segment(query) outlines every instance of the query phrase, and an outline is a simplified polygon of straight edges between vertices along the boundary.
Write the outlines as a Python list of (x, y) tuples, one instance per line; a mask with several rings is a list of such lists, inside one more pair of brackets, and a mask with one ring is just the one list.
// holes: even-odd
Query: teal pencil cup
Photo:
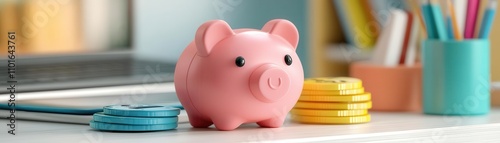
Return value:
[(479, 115), (489, 113), (490, 109), (490, 44), (489, 40), (474, 40), (452, 41), (426, 40), (423, 44), (422, 50), (423, 78), (423, 112), (427, 114), (452, 115)]

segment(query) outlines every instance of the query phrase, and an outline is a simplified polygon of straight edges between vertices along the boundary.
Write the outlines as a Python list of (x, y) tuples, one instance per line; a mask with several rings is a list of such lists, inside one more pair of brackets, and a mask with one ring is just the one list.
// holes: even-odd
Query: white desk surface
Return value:
[(350, 125), (317, 125), (301, 124), (287, 121), (283, 127), (279, 128), (260, 128), (255, 124), (247, 124), (233, 131), (218, 131), (212, 127), (207, 129), (193, 129), (188, 123), (180, 124), (176, 130), (153, 132), (138, 132), (134, 133), (112, 132), (103, 132), (92, 130), (88, 125), (67, 124), (44, 122), (18, 120), (16, 129), (17, 135), (13, 136), (7, 133), (7, 120), (4, 119), (0, 120), (1, 125), (0, 142), (5, 143), (23, 142), (21, 143), (34, 142), (101, 143), (114, 143), (141, 142), (145, 143), (154, 142), (167, 142), (171, 143), (184, 142), (295, 142), (410, 142), (476, 142), (479, 140), (482, 142), (500, 142), (500, 108), (494, 108), (489, 115), (479, 116), (444, 116), (426, 115), (415, 113), (369, 112), (373, 115), (371, 123)]

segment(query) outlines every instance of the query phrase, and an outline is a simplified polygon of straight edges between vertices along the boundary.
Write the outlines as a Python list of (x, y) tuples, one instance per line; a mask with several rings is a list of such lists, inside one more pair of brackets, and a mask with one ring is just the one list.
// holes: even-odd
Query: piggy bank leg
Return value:
[(194, 115), (188, 115), (190, 124), (195, 128), (207, 128), (213, 124), (211, 121), (207, 120), (204, 119)]
[(269, 119), (258, 122), (257, 123), (259, 126), (269, 128), (277, 128), (283, 125), (284, 121), (285, 121), (285, 117), (275, 117), (270, 119)]
[(214, 117), (213, 122), (215, 126), (218, 130), (226, 131), (233, 130), (240, 126), (243, 122), (242, 122), (238, 119), (227, 117), (222, 117), (220, 118), (215, 118)]

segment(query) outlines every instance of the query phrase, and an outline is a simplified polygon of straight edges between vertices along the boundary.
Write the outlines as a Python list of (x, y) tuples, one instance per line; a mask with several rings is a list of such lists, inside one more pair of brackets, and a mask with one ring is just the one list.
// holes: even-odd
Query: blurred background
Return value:
[[(0, 0), (0, 71), (8, 71), (8, 32), (15, 32), (16, 60), (16, 94), (17, 110), (27, 112), (19, 115), (19, 119), (23, 119), (88, 124), (95, 110), (85, 113), (75, 109), (93, 109), (102, 110), (102, 106), (122, 104), (179, 104), (173, 80), (176, 62), (187, 45), (194, 39), (196, 31), (200, 25), (209, 20), (218, 19), (225, 20), (233, 29), (244, 28), (261, 29), (265, 23), (273, 19), (286, 19), (294, 23), (300, 34), (299, 44), (296, 51), (302, 63), (306, 77), (328, 77), (350, 76), (362, 79), (364, 90), (372, 92), (373, 110), (402, 111), (420, 111), (421, 83), (420, 49), (422, 41), (427, 39), (426, 25), (422, 17), (421, 0)], [(489, 38), (491, 43), (491, 100), (493, 105), (500, 107), (500, 15), (496, 13)], [(361, 61), (372, 61), (378, 54), (377, 49), (385, 49), (387, 53), (401, 49), (391, 54), (397, 54), (396, 65), (377, 65), (370, 69), (354, 68)], [(0, 78), (0, 108), (0, 112), (8, 113), (11, 108), (7, 103), (13, 97), (6, 88), (12, 85), (8, 73), (4, 73)], [(414, 59), (401, 61), (409, 52), (403, 51), (410, 48), (415, 49)], [(410, 72), (386, 72), (378, 69), (402, 69)], [(54, 112), (50, 107), (69, 109), (62, 112)], [(72, 114), (75, 119), (62, 118), (58, 115)], [(387, 110), (383, 105), (394, 105), (394, 110)], [(447, 0), (464, 4), (468, 0)], [(481, 7), (485, 8), (488, 0), (481, 0)], [(401, 82), (390, 82), (391, 75), (396, 75), (394, 79)], [(187, 116), (183, 114), (180, 120), (187, 121)], [(373, 77), (370, 81), (359, 76)], [(7, 114), (0, 114), (0, 118), (6, 118)], [(461, 13), (465, 16), (465, 11), (455, 11)], [(391, 57), (382, 54), (382, 58)], [(410, 65), (405, 62), (412, 61)], [(407, 92), (394, 92), (399, 90)]]
[[(234, 28), (251, 28), (260, 29), (267, 21), (277, 18), (287, 19), (293, 22), (298, 28), (300, 35), (299, 47), (297, 51), (303, 63), (306, 77), (329, 76), (348, 76), (348, 65), (354, 61), (369, 59), (380, 32), (384, 28), (384, 24), (390, 16), (390, 10), (396, 8), (412, 13), (419, 12), (419, 2), (414, 0), (265, 0), (114, 0), (0, 0), (0, 35), (12, 30), (17, 33), (17, 46), (16, 53), (21, 65), (23, 58), (36, 57), (50, 57), (108, 53), (113, 52), (127, 52), (132, 54), (134, 58), (175, 63), (183, 50), (193, 39), (198, 26), (207, 20), (220, 19), (227, 21)], [(500, 81), (500, 56), (494, 54), (500, 53), (500, 40), (491, 40), (492, 81)], [(497, 13), (490, 39), (500, 39), (500, 19)], [(417, 45), (417, 48), (426, 35), (421, 25)], [(0, 46), (0, 57), (6, 60), (7, 46)], [(0, 45), (6, 45), (7, 36), (0, 36)], [(356, 14), (357, 18), (352, 18), (350, 14)], [(352, 24), (344, 24), (348, 20)]]

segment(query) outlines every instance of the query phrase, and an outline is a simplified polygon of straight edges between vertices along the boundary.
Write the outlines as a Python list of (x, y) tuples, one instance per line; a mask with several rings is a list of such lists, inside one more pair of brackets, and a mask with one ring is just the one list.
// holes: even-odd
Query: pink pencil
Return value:
[(464, 38), (467, 39), (472, 39), (474, 36), (475, 24), (476, 24), (478, 8), (479, 4), (479, 0), (468, 0), (468, 4), (466, 20), (465, 31)]

